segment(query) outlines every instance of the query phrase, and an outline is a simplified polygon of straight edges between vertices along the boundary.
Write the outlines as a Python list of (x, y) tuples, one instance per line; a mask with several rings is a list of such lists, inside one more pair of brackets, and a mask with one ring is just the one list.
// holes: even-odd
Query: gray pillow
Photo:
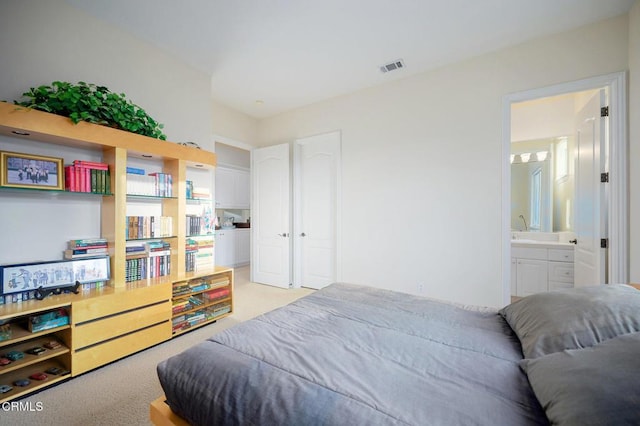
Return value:
[(532, 358), (569, 349), (577, 349), (591, 346), (619, 335), (640, 331), (640, 291), (630, 286), (618, 284), (560, 290), (532, 295), (519, 300), (505, 307), (499, 311), (519, 338), (525, 358)]
[(534, 392), (552, 425), (636, 425), (640, 423), (640, 333), (633, 333), (611, 339), (590, 348), (563, 351), (533, 359), (524, 359), (520, 364), (527, 375)]

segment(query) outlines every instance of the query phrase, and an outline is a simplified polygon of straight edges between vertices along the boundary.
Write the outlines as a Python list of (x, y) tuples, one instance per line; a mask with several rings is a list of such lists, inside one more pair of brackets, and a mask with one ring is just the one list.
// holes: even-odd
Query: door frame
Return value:
[(510, 196), (511, 186), (510, 156), (511, 150), (511, 104), (547, 97), (575, 92), (605, 88), (608, 88), (610, 113), (609, 120), (609, 167), (610, 171), (608, 193), (608, 211), (607, 220), (609, 244), (608, 251), (608, 283), (628, 283), (629, 267), (628, 169), (627, 100), (627, 72), (617, 72), (565, 83), (508, 94), (503, 97), (502, 128), (502, 264), (503, 304), (510, 304), (511, 290), (510, 282), (511, 276), (511, 228), (510, 224), (511, 208)]

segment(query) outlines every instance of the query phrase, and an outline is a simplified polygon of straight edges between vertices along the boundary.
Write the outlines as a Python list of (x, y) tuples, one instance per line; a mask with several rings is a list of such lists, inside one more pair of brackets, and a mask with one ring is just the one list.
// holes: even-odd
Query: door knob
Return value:
[(569, 243), (576, 244), (577, 244), (577, 239), (572, 239), (574, 240), (569, 240)]
[(280, 234), (280, 233), (276, 235), (283, 237), (284, 238), (288, 237), (288, 233), (284, 233)]
[(305, 237), (306, 235), (304, 232), (300, 234), (301, 237)]

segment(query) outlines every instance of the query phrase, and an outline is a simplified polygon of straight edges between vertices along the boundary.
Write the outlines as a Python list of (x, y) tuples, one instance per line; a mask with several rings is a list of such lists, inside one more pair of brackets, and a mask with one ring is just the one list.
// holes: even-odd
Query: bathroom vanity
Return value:
[(574, 287), (574, 244), (567, 242), (518, 238), (511, 240), (511, 295), (522, 297), (537, 293)]

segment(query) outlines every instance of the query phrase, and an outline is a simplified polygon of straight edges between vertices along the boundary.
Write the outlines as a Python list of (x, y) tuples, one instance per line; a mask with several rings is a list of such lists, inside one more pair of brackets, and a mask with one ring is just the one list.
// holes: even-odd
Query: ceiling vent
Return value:
[(392, 71), (404, 68), (406, 66), (405, 65), (402, 59), (397, 60), (384, 65), (380, 66), (380, 70), (382, 73), (386, 73)]

